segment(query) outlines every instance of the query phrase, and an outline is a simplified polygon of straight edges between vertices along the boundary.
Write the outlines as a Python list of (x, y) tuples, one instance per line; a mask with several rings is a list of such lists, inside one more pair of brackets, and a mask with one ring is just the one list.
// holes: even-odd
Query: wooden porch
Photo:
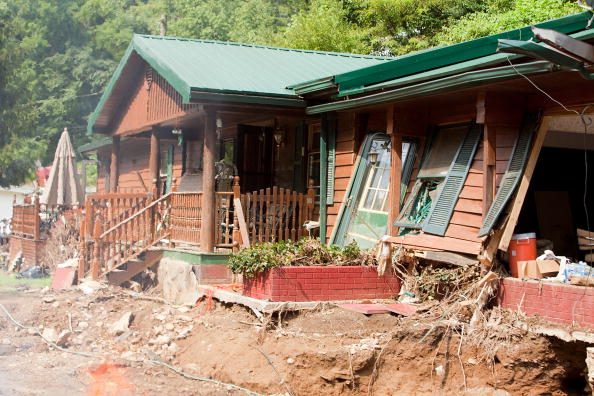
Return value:
[(309, 234), (303, 226), (306, 221), (312, 220), (315, 212), (315, 189), (311, 185), (305, 194), (275, 186), (241, 194), (240, 180), (236, 175), (231, 192), (215, 192), (215, 221), (210, 227), (204, 220), (206, 213), (203, 192), (171, 192), (152, 200), (150, 195), (137, 193), (100, 193), (87, 196), (81, 234), (79, 272), (79, 279), (90, 275), (92, 279), (97, 279), (111, 271), (125, 269), (126, 264), (135, 261), (147, 251), (161, 247), (174, 247), (203, 252), (212, 251), (203, 245), (206, 233), (210, 233), (216, 251), (231, 251), (260, 242), (272, 242), (286, 240), (297, 240)]

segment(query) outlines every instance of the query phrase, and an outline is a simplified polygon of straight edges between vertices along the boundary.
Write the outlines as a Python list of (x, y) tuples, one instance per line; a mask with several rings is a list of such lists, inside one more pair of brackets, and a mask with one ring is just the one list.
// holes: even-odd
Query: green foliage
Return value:
[(34, 160), (40, 160), (44, 166), (50, 163), (62, 129), (68, 126), (75, 147), (92, 140), (86, 133), (86, 122), (134, 33), (145, 34), (159, 34), (159, 21), (162, 15), (167, 15), (167, 35), (174, 36), (263, 44), (317, 50), (397, 55), (430, 47), (458, 42), (577, 12), (579, 8), (569, 0), (261, 0), (0, 0), (0, 185), (19, 184), (34, 176)]
[(240, 273), (249, 278), (253, 277), (257, 274), (276, 267), (293, 266), (347, 265), (361, 265), (368, 264), (372, 261), (367, 253), (361, 252), (356, 243), (354, 242), (342, 248), (335, 246), (328, 247), (313, 239), (305, 238), (298, 242), (284, 241), (273, 243), (261, 243), (240, 251), (230, 257), (228, 265), (232, 272)]

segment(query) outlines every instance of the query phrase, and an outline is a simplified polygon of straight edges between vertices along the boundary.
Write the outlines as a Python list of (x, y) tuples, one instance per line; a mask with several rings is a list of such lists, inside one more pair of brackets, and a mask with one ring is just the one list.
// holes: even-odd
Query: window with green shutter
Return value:
[(336, 148), (336, 137), (337, 121), (335, 113), (329, 113), (327, 121), (327, 169), (327, 180), (326, 203), (328, 205), (333, 205), (334, 203), (335, 168)]
[(416, 180), (410, 195), (403, 207), (394, 225), (401, 227), (401, 234), (406, 233), (413, 229), (422, 229), (426, 232), (440, 235), (444, 234), (466, 177), (472, 160), (482, 134), (482, 126), (466, 124), (441, 127), (436, 130), (429, 144)]
[(478, 234), (479, 237), (487, 235), (492, 229), (515, 190), (523, 173), (533, 135), (537, 127), (540, 118), (538, 113), (530, 113), (525, 116), (509, 162), (508, 167), (500, 183), (495, 197), (484, 219)]

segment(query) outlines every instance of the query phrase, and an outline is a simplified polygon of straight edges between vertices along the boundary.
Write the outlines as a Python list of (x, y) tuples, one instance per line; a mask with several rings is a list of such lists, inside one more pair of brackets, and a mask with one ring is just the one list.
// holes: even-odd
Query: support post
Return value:
[(484, 91), (480, 91), (477, 97), (476, 108), (476, 124), (483, 124), (483, 186), (482, 215), (484, 219), (487, 214), (495, 196), (496, 186), (496, 127), (487, 120), (495, 118), (490, 115), (487, 118), (487, 93)]
[(319, 220), (319, 234), (320, 242), (325, 245), (326, 244), (327, 226), (327, 197), (328, 175), (328, 152), (327, 148), (328, 138), (328, 115), (323, 113), (321, 118), (320, 141), (320, 181), (319, 204), (320, 205), (319, 212), (320, 217)]
[(400, 190), (402, 170), (402, 136), (395, 131), (395, 111), (394, 106), (390, 106), (387, 111), (386, 128), (387, 133), (391, 138), (391, 159), (390, 176), (389, 199), (389, 206), (388, 227), (387, 231), (390, 236), (396, 236), (397, 228), (394, 224), (400, 213)]
[(39, 196), (35, 194), (34, 201), (34, 211), (35, 215), (34, 220), (34, 240), (36, 241), (40, 240), (40, 205)]
[(99, 276), (99, 272), (101, 255), (101, 242), (100, 238), (101, 232), (101, 221), (97, 221), (100, 219), (96, 219), (95, 221), (93, 233), (93, 245), (94, 243), (93, 255), (91, 273), (92, 280), (98, 280)]
[[(237, 208), (234, 208), (233, 215), (233, 224), (232, 243), (232, 247), (234, 252), (238, 250), (242, 243), (241, 233), (239, 229), (239, 224), (237, 212)], [(239, 176), (235, 176), (233, 185), (232, 190), (233, 188), (233, 198), (234, 206), (238, 199), (241, 203), (241, 197), (239, 180), (240, 180)]]
[(157, 133), (157, 131), (153, 129), (151, 132), (150, 141), (149, 173), (150, 183), (150, 191), (154, 193), (153, 199), (157, 198), (158, 191), (159, 171), (159, 139)]
[(120, 141), (120, 136), (113, 136), (112, 139), (111, 163), (110, 168), (110, 192), (117, 192), (118, 188), (119, 170), (119, 163)]
[(203, 181), (202, 222), (200, 236), (202, 250), (206, 252), (213, 252), (214, 250), (216, 220), (215, 182), (216, 134), (216, 112), (209, 111), (205, 114), (204, 133), (203, 162)]

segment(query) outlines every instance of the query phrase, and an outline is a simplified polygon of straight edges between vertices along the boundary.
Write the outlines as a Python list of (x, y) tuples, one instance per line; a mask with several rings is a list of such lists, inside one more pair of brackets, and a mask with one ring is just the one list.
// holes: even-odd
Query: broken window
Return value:
[[(395, 223), (396, 226), (401, 227), (401, 234), (405, 234), (412, 229), (420, 229), (426, 219), (430, 216), (441, 193), (444, 183), (454, 164), (462, 157), (465, 162), (470, 162), (465, 158), (469, 155), (473, 157), (478, 141), (478, 132), (473, 130), (469, 125), (457, 125), (439, 128), (434, 134), (424, 158), (411, 193)], [(459, 192), (453, 195), (448, 194), (448, 199), (456, 201)], [(468, 154), (465, 146), (469, 146), (472, 153)]]

